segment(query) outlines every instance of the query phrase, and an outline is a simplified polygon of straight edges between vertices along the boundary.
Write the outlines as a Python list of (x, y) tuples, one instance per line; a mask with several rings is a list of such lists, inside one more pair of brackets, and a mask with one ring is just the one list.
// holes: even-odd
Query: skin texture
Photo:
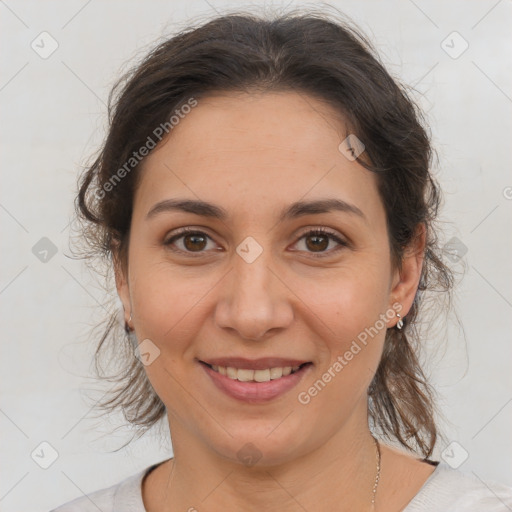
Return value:
[[(353, 340), (396, 303), (402, 304), (401, 316), (408, 314), (418, 285), (423, 258), (424, 236), (406, 253), (401, 273), (392, 268), (384, 207), (378, 193), (375, 176), (337, 149), (348, 133), (336, 111), (317, 99), (293, 92), (243, 94), (220, 94), (204, 98), (172, 131), (169, 137), (146, 158), (134, 201), (127, 269), (116, 264), (117, 290), (139, 341), (150, 339), (161, 353), (145, 370), (155, 390), (167, 407), (175, 458), (159, 466), (143, 482), (143, 496), (147, 512), (196, 509), (212, 511), (231, 510), (369, 510), (376, 469), (376, 449), (367, 424), (367, 390), (381, 357), (386, 328), (393, 328), (398, 318), (387, 319), (384, 327), (306, 406), (298, 401), (299, 392), (308, 390), (350, 347)], [(222, 356), (296, 358), (314, 363), (296, 388), (265, 404), (249, 404), (227, 396), (217, 389), (198, 361)], [(377, 510), (401, 510), (432, 472), (432, 466), (383, 446), (382, 473), (377, 495)], [(172, 198), (202, 199), (224, 208), (229, 216), (223, 221), (184, 212), (169, 211), (145, 218), (156, 202)], [(365, 217), (338, 211), (308, 215), (280, 222), (279, 213), (292, 202), (339, 198), (359, 208)], [(264, 251), (249, 264), (235, 250), (250, 235)], [(262, 456), (253, 467), (244, 466), (236, 453), (251, 442)], [(315, 236), (302, 236), (314, 228), (325, 228), (347, 243), (346, 247), (327, 239), (315, 246)], [(164, 243), (183, 226), (193, 228), (209, 237), (198, 242), (185, 235), (170, 246)]]

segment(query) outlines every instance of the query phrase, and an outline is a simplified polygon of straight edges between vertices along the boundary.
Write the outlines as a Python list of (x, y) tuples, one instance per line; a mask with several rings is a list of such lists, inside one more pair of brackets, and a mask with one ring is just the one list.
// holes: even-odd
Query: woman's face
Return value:
[[(384, 208), (377, 189), (376, 176), (359, 165), (339, 144), (348, 136), (332, 108), (311, 97), (290, 92), (252, 95), (217, 95), (198, 100), (198, 105), (175, 126), (166, 142), (152, 151), (145, 161), (134, 202), (128, 259), (128, 275), (117, 277), (119, 294), (136, 330), (148, 378), (167, 408), (171, 431), (208, 450), (229, 459), (244, 462), (246, 455), (272, 464), (310, 452), (345, 431), (366, 432), (367, 389), (379, 364), (386, 328), (396, 325), (396, 310), (405, 315), (412, 302), (422, 262), (417, 257), (400, 276), (392, 269)], [(290, 366), (301, 368), (288, 376)]]

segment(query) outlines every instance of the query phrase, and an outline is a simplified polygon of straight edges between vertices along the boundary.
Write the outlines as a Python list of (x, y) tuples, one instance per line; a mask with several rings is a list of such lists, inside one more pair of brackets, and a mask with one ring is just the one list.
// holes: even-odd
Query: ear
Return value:
[(111, 247), (111, 251), (114, 269), (115, 281), (117, 292), (123, 306), (125, 323), (129, 323), (131, 313), (131, 302), (128, 281), (128, 272), (126, 267), (122, 264), (120, 251), (119, 248), (119, 241), (112, 241)]
[(393, 303), (399, 302), (402, 305), (401, 316), (405, 317), (410, 310), (414, 300), (420, 280), (423, 266), (426, 243), (426, 229), (425, 224), (421, 223), (417, 227), (411, 243), (405, 248), (403, 256), (401, 270), (397, 269), (393, 278), (392, 288), (390, 294)]

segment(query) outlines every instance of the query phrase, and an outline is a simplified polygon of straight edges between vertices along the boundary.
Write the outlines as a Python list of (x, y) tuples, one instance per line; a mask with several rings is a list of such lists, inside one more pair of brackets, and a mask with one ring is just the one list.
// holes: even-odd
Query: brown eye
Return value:
[[(348, 247), (349, 244), (334, 233), (323, 229), (317, 229), (304, 233), (298, 242), (305, 241), (306, 252), (311, 254), (316, 257), (328, 256), (338, 251), (344, 247)], [(207, 252), (208, 241), (212, 240), (208, 235), (203, 232), (185, 228), (165, 241), (164, 245), (176, 252), (199, 256)], [(327, 250), (332, 241), (339, 245), (330, 250)]]
[(183, 237), (184, 245), (186, 249), (192, 251), (205, 249), (204, 248), (206, 245), (206, 237), (200, 234), (188, 234)]
[(174, 251), (189, 254), (195, 253), (199, 256), (206, 251), (208, 243), (211, 238), (206, 234), (200, 231), (197, 231), (186, 228), (164, 241), (164, 245)]
[[(316, 257), (322, 257), (331, 255), (336, 252), (349, 245), (346, 241), (342, 240), (337, 234), (322, 228), (312, 230), (303, 234), (297, 243), (304, 240), (305, 250)], [(337, 246), (330, 250), (326, 250), (331, 242), (336, 242)]]
[(315, 234), (311, 235), (307, 235), (306, 239), (307, 240), (306, 244), (308, 248), (315, 252), (318, 251), (324, 251), (327, 249), (330, 240), (328, 236), (322, 234), (320, 235)]

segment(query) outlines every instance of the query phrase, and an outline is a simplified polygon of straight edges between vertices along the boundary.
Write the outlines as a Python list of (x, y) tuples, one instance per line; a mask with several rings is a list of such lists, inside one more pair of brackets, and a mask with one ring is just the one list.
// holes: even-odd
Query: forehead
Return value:
[(289, 92), (277, 92), (275, 93), (224, 93), (199, 99), (198, 104), (172, 131), (168, 141), (173, 140), (175, 147), (195, 137), (197, 144), (193, 148), (185, 144), (175, 156), (176, 161), (181, 157), (192, 158), (225, 158), (226, 152), (264, 152), (277, 160), (308, 156), (308, 161), (322, 161), (329, 158), (332, 143), (337, 147), (336, 141), (346, 132), (342, 117), (331, 107), (324, 102), (301, 93)]
[(223, 205), (226, 210), (234, 209), (238, 212), (268, 209), (277, 204), (280, 212), (283, 205), (305, 199), (336, 197), (355, 204), (370, 215), (383, 213), (377, 192), (375, 175), (349, 159), (339, 150), (339, 146), (348, 134), (341, 115), (324, 102), (310, 96), (293, 92), (258, 94), (221, 94), (198, 99), (198, 104), (175, 125), (169, 136), (146, 157), (142, 167), (140, 184), (136, 194), (136, 205), (147, 211), (155, 202), (174, 197), (198, 198)]

